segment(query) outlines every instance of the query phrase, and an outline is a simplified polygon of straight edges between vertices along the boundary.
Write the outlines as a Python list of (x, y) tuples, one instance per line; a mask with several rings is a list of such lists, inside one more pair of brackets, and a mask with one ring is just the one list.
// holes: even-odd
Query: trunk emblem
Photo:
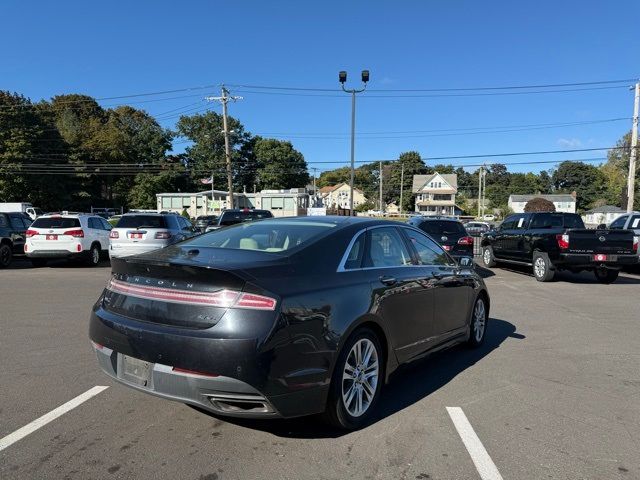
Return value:
[(447, 241), (448, 239), (448, 237), (446, 236), (442, 236), (441, 239), (443, 241)]
[(599, 239), (600, 242), (605, 242), (606, 240), (607, 239), (603, 236), (600, 236)]

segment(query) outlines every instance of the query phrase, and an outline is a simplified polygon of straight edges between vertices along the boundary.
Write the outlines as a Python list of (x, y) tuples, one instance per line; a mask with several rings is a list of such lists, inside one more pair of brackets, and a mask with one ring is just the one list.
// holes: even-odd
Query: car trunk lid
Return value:
[(568, 238), (569, 244), (567, 249), (563, 249), (568, 253), (581, 254), (599, 254), (626, 255), (634, 253), (634, 235), (632, 231), (622, 230), (603, 230), (581, 229), (568, 230), (565, 234)]

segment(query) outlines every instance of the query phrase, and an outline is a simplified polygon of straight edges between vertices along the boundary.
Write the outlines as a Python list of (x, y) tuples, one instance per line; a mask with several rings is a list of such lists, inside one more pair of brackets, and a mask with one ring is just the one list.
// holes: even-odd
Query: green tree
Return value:
[(400, 207), (400, 190), (402, 169), (404, 166), (403, 199), (403, 203), (402, 208), (404, 212), (414, 210), (415, 196), (412, 192), (413, 176), (417, 175), (430, 173), (430, 171), (419, 153), (415, 151), (400, 153), (398, 160), (394, 162), (390, 165), (389, 177), (385, 189), (385, 184), (383, 181), (383, 198), (386, 203), (396, 202)]
[(143, 173), (136, 175), (132, 186), (128, 194), (127, 199), (130, 206), (135, 208), (150, 209), (157, 207), (157, 203), (156, 194), (166, 192), (185, 192), (194, 190), (195, 187), (183, 163), (183, 155), (178, 155), (174, 156), (170, 156), (158, 163), (163, 167), (159, 173)]
[[(607, 162), (600, 167), (605, 179), (605, 192), (604, 197), (609, 204), (620, 206), (625, 209), (627, 205), (627, 183), (631, 146), (631, 133), (629, 130), (616, 144), (616, 148), (609, 151), (607, 155)], [(634, 209), (640, 209), (640, 169), (636, 169), (636, 177), (635, 188), (636, 186)]]
[(602, 172), (596, 167), (582, 162), (568, 161), (563, 161), (553, 174), (553, 181), (555, 189), (560, 192), (570, 193), (574, 190), (577, 194), (577, 210), (584, 211), (589, 209), (597, 199), (601, 198), (605, 191), (605, 178)]
[(309, 176), (306, 162), (302, 154), (293, 148), (292, 144), (287, 141), (257, 137), (253, 146), (253, 154), (255, 155), (257, 166), (257, 179), (259, 184), (262, 189), (304, 188), (309, 183)]
[(533, 212), (555, 212), (555, 207), (554, 203), (550, 201), (540, 197), (535, 197), (527, 202), (524, 208), (524, 212), (528, 213)]

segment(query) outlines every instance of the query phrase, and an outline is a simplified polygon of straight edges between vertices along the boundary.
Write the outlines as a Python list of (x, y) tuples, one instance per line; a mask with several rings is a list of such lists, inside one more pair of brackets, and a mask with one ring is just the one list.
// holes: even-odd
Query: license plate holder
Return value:
[(45, 238), (47, 240), (58, 240), (58, 235), (56, 234), (47, 234)]
[(144, 387), (151, 387), (151, 376), (153, 364), (136, 358), (125, 355), (121, 355), (119, 374), (120, 378), (130, 383)]
[(140, 233), (131, 233), (130, 236), (131, 239), (142, 239), (142, 234)]

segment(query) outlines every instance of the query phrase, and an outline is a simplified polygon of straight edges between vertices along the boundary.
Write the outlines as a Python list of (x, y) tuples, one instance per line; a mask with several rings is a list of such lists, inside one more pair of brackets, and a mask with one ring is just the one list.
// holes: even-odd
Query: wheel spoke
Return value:
[(356, 392), (356, 390), (355, 383), (353, 383), (349, 389), (346, 394), (343, 395), (344, 403), (347, 410), (351, 410), (350, 409), (349, 407), (353, 399)]
[(368, 364), (374, 351), (374, 347), (371, 343), (367, 343), (365, 349), (364, 356), (362, 364), (366, 367)]
[(362, 388), (358, 388), (357, 391), (357, 414), (360, 415), (363, 411), (363, 392)]
[(366, 379), (362, 384), (363, 385), (363, 389), (367, 397), (367, 401), (370, 402), (373, 397), (375, 392), (375, 388), (371, 385), (369, 383)]
[(377, 375), (378, 364), (377, 360), (373, 363), (367, 366), (366, 367), (364, 370), (365, 373), (369, 373), (373, 370)]

